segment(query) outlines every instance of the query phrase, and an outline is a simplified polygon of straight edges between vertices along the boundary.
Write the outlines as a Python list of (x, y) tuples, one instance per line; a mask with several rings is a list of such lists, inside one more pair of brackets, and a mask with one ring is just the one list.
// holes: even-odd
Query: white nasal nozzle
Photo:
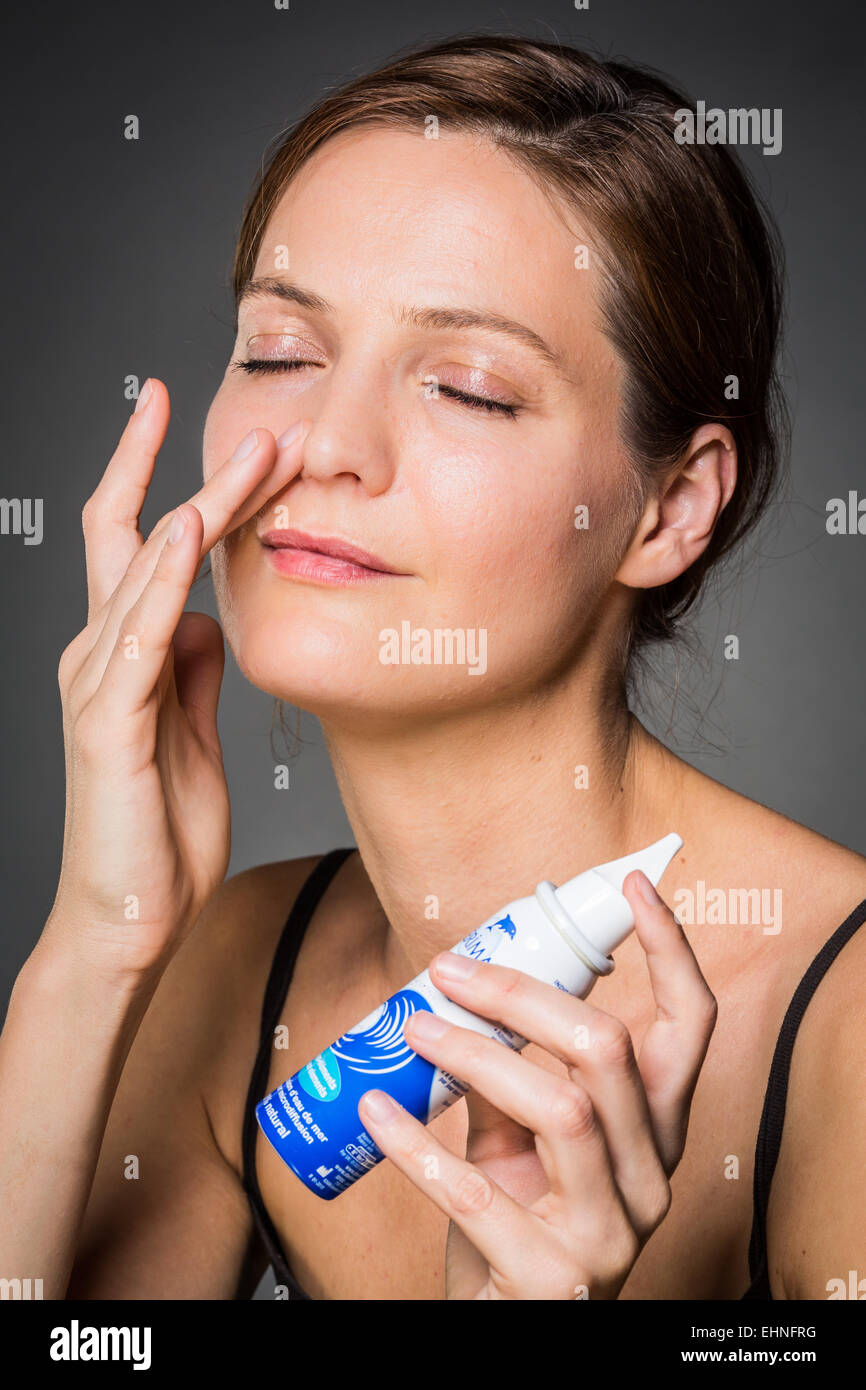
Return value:
[(655, 843), (641, 850), (595, 867), (595, 872), (603, 877), (616, 891), (621, 892), (623, 883), (627, 875), (634, 870), (638, 869), (643, 871), (656, 887), (673, 856), (682, 846), (683, 840), (677, 833), (670, 833)]
[(556, 915), (562, 909), (565, 915), (559, 925), (564, 928), (569, 920), (574, 930), (574, 946), (579, 947), (581, 938), (589, 939), (590, 949), (583, 952), (590, 959), (593, 947), (604, 956), (622, 942), (635, 925), (631, 905), (622, 893), (622, 886), (627, 874), (636, 869), (641, 869), (656, 886), (675, 853), (682, 847), (683, 840), (677, 833), (670, 833), (658, 841), (638, 851), (587, 870), (554, 890), (560, 908), (552, 907)]

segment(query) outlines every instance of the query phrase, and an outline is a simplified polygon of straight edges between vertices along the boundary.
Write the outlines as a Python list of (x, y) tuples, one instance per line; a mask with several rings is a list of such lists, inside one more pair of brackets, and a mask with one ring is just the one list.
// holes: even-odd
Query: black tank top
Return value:
[[(355, 847), (333, 849), (322, 857), (310, 873), (289, 913), (275, 953), (264, 996), (259, 1045), (248, 1090), (243, 1123), (243, 1185), (249, 1200), (253, 1217), (274, 1270), (277, 1285), (286, 1285), (291, 1299), (310, 1299), (290, 1271), (279, 1237), (261, 1197), (255, 1166), (255, 1148), (258, 1129), (254, 1108), (267, 1092), (274, 1032), (280, 1017), (303, 936), (316, 908), (332, 879)], [(770, 1185), (780, 1150), (790, 1064), (797, 1031), (810, 998), (837, 955), (866, 918), (865, 898), (822, 946), (804, 974), (786, 1011), (773, 1055), (756, 1144), (753, 1186), (753, 1220), (749, 1250), (750, 1286), (741, 1298), (752, 1300), (772, 1300), (767, 1267), (766, 1224)]]

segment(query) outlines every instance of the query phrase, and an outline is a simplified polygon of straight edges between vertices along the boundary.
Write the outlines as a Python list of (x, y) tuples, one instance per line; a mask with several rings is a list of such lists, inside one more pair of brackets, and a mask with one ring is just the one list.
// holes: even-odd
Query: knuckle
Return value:
[(489, 1041), (482, 1038), (472, 1030), (465, 1030), (467, 1036), (456, 1035), (452, 1038), (443, 1039), (444, 1043), (450, 1042), (459, 1043), (460, 1051), (460, 1064), (466, 1072), (475, 1077), (483, 1066), (487, 1050), (485, 1044)]
[(666, 1217), (670, 1209), (672, 1197), (670, 1184), (663, 1176), (659, 1183), (647, 1197), (647, 1221), (650, 1231), (655, 1230)]
[(90, 495), (84, 503), (81, 514), (81, 518), (82, 528), (85, 534), (99, 518), (100, 510), (100, 499), (97, 491)]
[(563, 1086), (553, 1098), (550, 1108), (550, 1118), (556, 1133), (568, 1139), (580, 1139), (591, 1133), (595, 1125), (595, 1113), (589, 1094), (582, 1087), (575, 1085)]
[(700, 1021), (706, 1030), (712, 1032), (718, 1017), (718, 1001), (712, 992), (707, 988), (702, 1004), (699, 1015)]
[(497, 974), (495, 982), (500, 993), (504, 995), (519, 995), (525, 991), (529, 977), (522, 971), (508, 967), (500, 967), (501, 973)]
[(629, 1068), (634, 1062), (632, 1042), (628, 1028), (620, 1019), (612, 1015), (604, 1015), (596, 1020), (591, 1026), (591, 1039), (593, 1048), (603, 1065), (619, 1068)]
[(62, 692), (68, 688), (78, 668), (81, 657), (80, 644), (81, 633), (63, 649), (58, 662), (57, 675), (59, 686)]
[(463, 1171), (452, 1187), (449, 1196), (456, 1212), (466, 1214), (476, 1214), (485, 1210), (491, 1205), (494, 1193), (492, 1182), (485, 1174), (476, 1168), (472, 1167)]
[(411, 1163), (419, 1167), (423, 1166), (430, 1154), (430, 1142), (425, 1133), (418, 1134), (413, 1130), (412, 1134), (402, 1141), (402, 1149), (403, 1157)]

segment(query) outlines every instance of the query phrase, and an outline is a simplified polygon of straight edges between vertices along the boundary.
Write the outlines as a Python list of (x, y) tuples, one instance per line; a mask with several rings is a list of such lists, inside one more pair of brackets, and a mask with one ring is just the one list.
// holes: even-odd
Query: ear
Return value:
[(733, 494), (737, 475), (736, 445), (729, 429), (720, 423), (702, 425), (692, 437), (686, 450), (668, 478), (650, 498), (615, 577), (622, 584), (636, 588), (653, 588), (671, 581), (685, 571), (704, 551), (710, 540), (719, 517)]

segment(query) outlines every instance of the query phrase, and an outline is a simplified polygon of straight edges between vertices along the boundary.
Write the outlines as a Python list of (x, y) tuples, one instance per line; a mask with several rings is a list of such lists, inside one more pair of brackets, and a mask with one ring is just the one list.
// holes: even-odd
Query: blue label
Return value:
[(330, 1102), (341, 1093), (341, 1075), (339, 1065), (332, 1049), (328, 1048), (321, 1054), (303, 1068), (298, 1074), (300, 1084), (310, 1097)]
[(362, 1125), (357, 1108), (360, 1097), (369, 1089), (383, 1088), (415, 1117), (426, 1123), (436, 1066), (412, 1050), (402, 1035), (406, 1018), (417, 1009), (432, 1011), (426, 999), (415, 991), (403, 988), (367, 1017), (358, 1031), (345, 1034), (257, 1105), (256, 1115), (263, 1132), (287, 1164), (308, 1187), (324, 1198), (333, 1198), (379, 1162), (384, 1156)]

